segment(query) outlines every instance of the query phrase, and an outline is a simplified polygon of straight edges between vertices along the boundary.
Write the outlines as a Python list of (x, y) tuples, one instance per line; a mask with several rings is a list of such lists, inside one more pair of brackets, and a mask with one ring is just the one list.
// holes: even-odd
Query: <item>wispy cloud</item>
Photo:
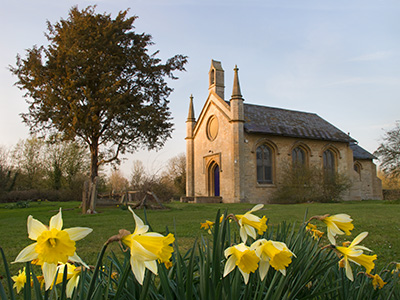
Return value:
[(349, 59), (349, 61), (370, 61), (383, 60), (391, 57), (393, 53), (392, 51), (377, 51), (377, 52), (365, 54)]

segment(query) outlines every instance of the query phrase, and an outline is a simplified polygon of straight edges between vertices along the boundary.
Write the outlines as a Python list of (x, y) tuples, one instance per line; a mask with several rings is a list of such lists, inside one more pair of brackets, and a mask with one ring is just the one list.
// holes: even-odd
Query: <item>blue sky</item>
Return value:
[(67, 17), (69, 9), (76, 4), (81, 9), (97, 3), (97, 13), (107, 12), (115, 16), (119, 11), (130, 8), (129, 14), (140, 16), (135, 22), (136, 32), (145, 32), (153, 35), (154, 50), (160, 50), (159, 58), (166, 59), (176, 54), (186, 54), (189, 58), (186, 72), (178, 74), (180, 80), (171, 82), (174, 91), (170, 98), (175, 127), (172, 139), (168, 141), (163, 149), (157, 152), (141, 151), (128, 157), (120, 168), (128, 176), (134, 159), (142, 160), (151, 172), (156, 172), (164, 162), (175, 155), (185, 151), (185, 125), (190, 94), (194, 95), (196, 117), (208, 95), (208, 74), (211, 59), (220, 60), (225, 71), (225, 95), (228, 100), (232, 91), (233, 67), (238, 64), (241, 89), (245, 102), (315, 113), (356, 139), (362, 147), (371, 152), (377, 148), (384, 131), (394, 127), (396, 120), (400, 120), (400, 1), (359, 0), (351, 1), (319, 1), (307, 0), (277, 1), (259, 0), (237, 1), (213, 0), (189, 1), (179, 0), (81, 1), (15, 0), (3, 3), (0, 13), (1, 38), (0, 57), (0, 145), (11, 146), (28, 137), (28, 129), (21, 121), (19, 113), (28, 111), (22, 93), (13, 85), (16, 80), (8, 70), (8, 65), (14, 65), (17, 52), (24, 56), (24, 50), (33, 46), (45, 44), (46, 19), (53, 23)]

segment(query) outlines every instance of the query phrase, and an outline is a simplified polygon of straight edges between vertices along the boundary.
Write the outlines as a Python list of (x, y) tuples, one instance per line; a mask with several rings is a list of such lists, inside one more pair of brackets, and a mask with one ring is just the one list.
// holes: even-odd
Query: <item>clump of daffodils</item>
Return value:
[[(258, 234), (261, 235), (267, 230), (267, 218), (264, 216), (260, 218), (252, 213), (263, 208), (262, 203), (254, 207), (243, 215), (235, 215), (234, 217), (237, 221), (240, 228), (240, 235), (242, 243), (227, 248), (224, 253), (227, 259), (224, 270), (224, 277), (227, 275), (237, 266), (243, 277), (245, 283), (247, 284), (251, 273), (255, 272), (258, 268), (261, 280), (265, 278), (270, 266), (284, 275), (286, 275), (286, 269), (292, 261), (294, 253), (289, 250), (285, 243), (268, 240), (263, 238), (256, 240)], [(246, 245), (249, 236), (255, 240), (250, 247)]]

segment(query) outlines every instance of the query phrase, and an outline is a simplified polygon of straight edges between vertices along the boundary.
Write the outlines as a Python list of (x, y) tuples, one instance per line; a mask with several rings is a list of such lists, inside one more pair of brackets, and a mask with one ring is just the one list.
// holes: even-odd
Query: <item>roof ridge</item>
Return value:
[(311, 112), (302, 111), (293, 109), (289, 109), (276, 107), (269, 106), (258, 104), (244, 103), (245, 106), (255, 106), (267, 108), (272, 109), (281, 110), (285, 111), (296, 112), (304, 114), (310, 114), (320, 116), (317, 113)]

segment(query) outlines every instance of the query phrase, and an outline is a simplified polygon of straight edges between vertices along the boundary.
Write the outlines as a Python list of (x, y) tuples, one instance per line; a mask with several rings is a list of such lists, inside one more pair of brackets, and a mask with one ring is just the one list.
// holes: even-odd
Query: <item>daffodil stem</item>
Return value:
[(31, 298), (31, 276), (30, 261), (29, 261), (27, 262), (26, 263), (25, 271), (26, 281), (24, 287), (24, 293), (25, 299), (30, 300)]
[(94, 271), (89, 287), (86, 298), (86, 300), (89, 300), (91, 297), (94, 290), (97, 277), (97, 276), (102, 264), (102, 259), (104, 255), (108, 245), (108, 243), (105, 243), (98, 257)]

